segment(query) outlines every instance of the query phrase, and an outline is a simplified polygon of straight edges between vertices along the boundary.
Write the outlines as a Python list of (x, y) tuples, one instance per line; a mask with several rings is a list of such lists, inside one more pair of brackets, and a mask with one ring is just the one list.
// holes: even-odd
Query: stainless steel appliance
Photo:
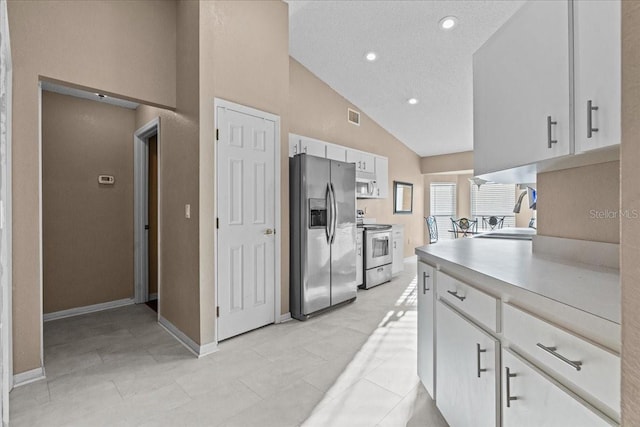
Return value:
[(364, 232), (364, 284), (360, 287), (367, 289), (381, 284), (390, 281), (392, 277), (392, 229), (391, 225), (363, 224)]
[(371, 176), (360, 176), (356, 177), (356, 194), (357, 198), (371, 198), (378, 195), (378, 187), (377, 182), (375, 179), (375, 175), (371, 174), (365, 174)]
[(355, 300), (356, 296), (356, 236), (355, 207), (355, 165), (304, 154), (299, 154), (290, 159), (290, 167), (291, 247), (290, 308), (292, 317), (305, 321), (310, 315), (334, 306)]

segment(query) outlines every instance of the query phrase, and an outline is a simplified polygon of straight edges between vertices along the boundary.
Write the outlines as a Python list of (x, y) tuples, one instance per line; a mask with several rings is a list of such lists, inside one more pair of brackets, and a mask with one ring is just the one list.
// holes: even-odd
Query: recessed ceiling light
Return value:
[(407, 100), (408, 104), (412, 105), (416, 105), (419, 102), (418, 99), (414, 98), (411, 98)]
[(455, 16), (449, 16), (442, 18), (439, 22), (441, 29), (446, 30), (450, 30), (454, 28), (457, 24), (458, 20)]
[(372, 62), (376, 60), (377, 58), (377, 54), (374, 52), (368, 52), (365, 56), (366, 60)]

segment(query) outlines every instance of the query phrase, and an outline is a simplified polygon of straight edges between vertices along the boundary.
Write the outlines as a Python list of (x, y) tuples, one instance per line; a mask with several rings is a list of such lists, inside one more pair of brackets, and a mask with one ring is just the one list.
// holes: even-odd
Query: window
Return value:
[(456, 217), (456, 183), (432, 183), (430, 187), (430, 215), (435, 217), (438, 229), (438, 234), (440, 239), (447, 239), (453, 237), (446, 231), (452, 228), (451, 219)]
[(516, 202), (516, 186), (513, 184), (507, 184), (487, 183), (479, 187), (471, 183), (471, 216), (478, 220), (478, 229), (483, 227), (482, 217), (488, 217), (492, 216), (501, 217), (505, 217), (503, 227), (515, 227), (515, 216), (513, 209)]

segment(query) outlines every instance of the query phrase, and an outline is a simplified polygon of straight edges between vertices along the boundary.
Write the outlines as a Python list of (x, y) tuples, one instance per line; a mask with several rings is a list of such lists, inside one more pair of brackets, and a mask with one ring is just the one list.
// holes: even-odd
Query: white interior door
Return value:
[(218, 134), (217, 157), (217, 205), (218, 217), (217, 284), (219, 312), (218, 325), (218, 340), (222, 340), (271, 323), (275, 322), (275, 193), (276, 122), (260, 116), (253, 109), (250, 113), (218, 106), (216, 111)]

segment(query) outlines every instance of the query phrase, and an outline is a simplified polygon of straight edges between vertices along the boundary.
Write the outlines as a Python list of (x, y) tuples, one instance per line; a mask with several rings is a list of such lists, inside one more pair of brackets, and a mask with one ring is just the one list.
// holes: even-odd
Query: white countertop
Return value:
[(527, 240), (462, 238), (451, 240), (442, 240), (435, 244), (416, 248), (415, 252), (421, 260), (449, 268), (464, 268), (499, 281), (545, 297), (619, 324), (621, 323), (621, 292), (619, 270), (605, 267), (597, 267), (586, 264), (558, 261), (540, 254), (532, 254), (532, 242)]

